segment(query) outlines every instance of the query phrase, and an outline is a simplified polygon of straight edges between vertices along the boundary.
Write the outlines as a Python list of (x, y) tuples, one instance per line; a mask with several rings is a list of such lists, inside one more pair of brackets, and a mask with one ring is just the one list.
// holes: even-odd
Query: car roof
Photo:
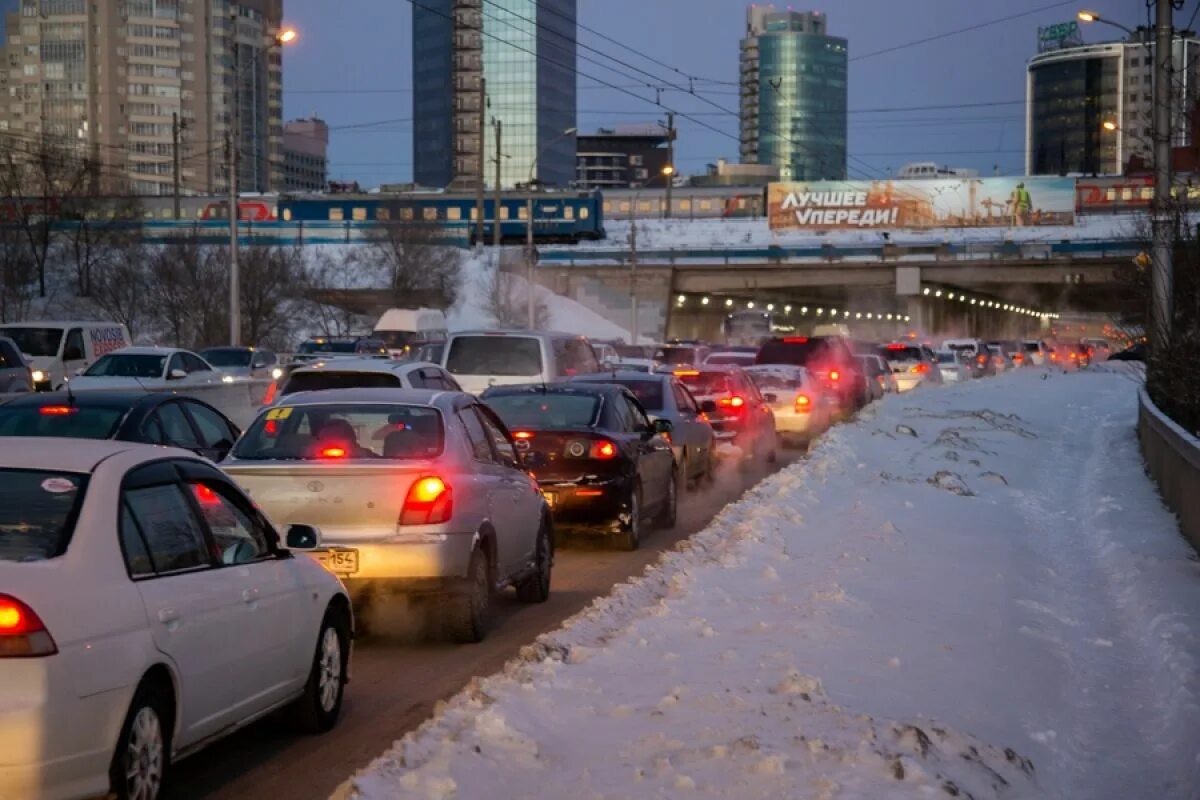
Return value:
[(298, 392), (286, 395), (277, 403), (275, 407), (314, 405), (341, 403), (389, 403), (432, 406), (437, 405), (443, 396), (456, 397), (463, 393), (440, 390), (390, 388), (346, 388)]
[(473, 330), (454, 331), (449, 334), (448, 338), (453, 338), (465, 336), (485, 336), (506, 337), (511, 336), (518, 337), (587, 339), (585, 335), (558, 331), (526, 330), (494, 330), (478, 329)]
[(111, 354), (146, 355), (171, 355), (177, 353), (191, 353), (191, 351), (180, 348), (153, 346), (146, 346), (136, 345), (120, 348), (111, 352)]
[(519, 384), (504, 385), (489, 387), (485, 394), (492, 396), (513, 395), (530, 393), (553, 394), (602, 394), (627, 393), (627, 389), (619, 384), (609, 382), (605, 383), (571, 382), (562, 382)]
[(413, 361), (398, 361), (382, 358), (340, 358), (299, 367), (291, 371), (292, 375), (309, 372), (328, 372), (332, 371), (343, 372), (385, 373), (405, 372), (413, 368), (442, 367), (431, 362)]
[(617, 370), (571, 376), (569, 383), (587, 383), (593, 381), (603, 384), (617, 380), (660, 381), (674, 377), (672, 373), (658, 372), (644, 372), (628, 370)]
[(153, 447), (148, 445), (117, 441), (44, 437), (13, 437), (5, 439), (5, 446), (0, 449), (0, 467), (34, 470), (90, 472), (101, 462), (110, 457), (134, 449)]
[(11, 399), (3, 405), (18, 407), (30, 406), (69, 405), (80, 407), (131, 407), (143, 402), (166, 400), (174, 395), (164, 392), (149, 392), (133, 390), (90, 390), (69, 394), (65, 391), (24, 393)]
[(220, 351), (227, 352), (234, 351), (241, 352), (245, 351), (254, 352), (264, 349), (253, 346), (244, 346), (220, 345), (218, 346), (206, 347), (199, 351), (198, 353)]

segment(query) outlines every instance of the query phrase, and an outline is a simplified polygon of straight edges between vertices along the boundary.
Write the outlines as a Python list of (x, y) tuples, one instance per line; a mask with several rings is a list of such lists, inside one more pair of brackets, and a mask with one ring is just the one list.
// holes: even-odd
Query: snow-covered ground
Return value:
[(834, 428), (809, 457), (761, 484), (661, 563), (530, 646), (503, 673), (476, 681), (351, 781), (349, 793), (365, 800), (412, 797), (737, 798), (1033, 797), (1195, 799), (1200, 791), (1200, 625), (1200, 567), (1145, 476), (1134, 433), (1137, 383), (1125, 374), (1098, 371), (1064, 375), (1028, 369), (994, 379), (888, 398), (853, 424)]

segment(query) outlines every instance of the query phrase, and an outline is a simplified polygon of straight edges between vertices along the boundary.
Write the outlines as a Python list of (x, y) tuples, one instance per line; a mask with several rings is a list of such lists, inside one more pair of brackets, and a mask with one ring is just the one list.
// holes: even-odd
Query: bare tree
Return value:
[(71, 199), (62, 214), (68, 218), (62, 223), (61, 240), (63, 256), (73, 267), (77, 296), (89, 297), (93, 290), (93, 272), (105, 267), (108, 260), (118, 258), (141, 241), (140, 223), (141, 205), (136, 198), (102, 198), (86, 196)]
[(0, 222), (0, 322), (11, 322), (24, 320), (28, 314), (36, 294), (37, 280), (36, 268), (26, 248), (20, 231), (13, 227), (5, 226)]
[(417, 221), (393, 221), (382, 226), (379, 237), (366, 247), (357, 257), (359, 263), (378, 273), (378, 277), (393, 294), (392, 305), (401, 307), (413, 304), (412, 296), (433, 297), (432, 302), (446, 308), (456, 300), (461, 278), (462, 260), (461, 251), (446, 244), (442, 227)]
[(257, 345), (272, 346), (281, 350), (290, 340), (297, 322), (294, 301), (300, 297), (304, 287), (303, 255), (299, 247), (250, 247), (242, 251), (240, 291), (242, 307), (242, 329), (248, 341)]
[[(499, 266), (490, 266), (483, 272), (481, 290), (485, 299), (484, 309), (500, 328), (523, 329), (528, 326), (528, 300), (530, 287), (524, 279)], [(534, 329), (547, 329), (550, 323), (550, 313), (548, 305), (540, 296), (535, 294), (534, 303)]]
[(126, 326), (131, 336), (136, 337), (148, 328), (158, 329), (158, 321), (148, 300), (152, 284), (156, 277), (150, 270), (148, 247), (138, 242), (130, 241), (119, 247), (113, 247), (89, 271), (88, 284), (92, 303), (109, 318)]

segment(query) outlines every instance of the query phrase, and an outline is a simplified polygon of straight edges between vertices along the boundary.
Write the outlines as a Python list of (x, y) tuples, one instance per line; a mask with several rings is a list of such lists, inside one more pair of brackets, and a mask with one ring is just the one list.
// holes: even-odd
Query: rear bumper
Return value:
[(539, 486), (551, 509), (555, 530), (583, 530), (616, 533), (620, 532), (628, 518), (630, 493), (628, 480), (623, 476), (607, 480), (584, 483), (579, 482), (547, 480), (539, 481)]
[(815, 427), (812, 413), (798, 414), (793, 411), (774, 409), (776, 431), (780, 434), (787, 435), (806, 435)]
[(395, 590), (404, 591), (406, 582), (412, 591), (431, 590), (443, 579), (458, 579), (466, 576), (475, 539), (474, 532), (404, 532), (383, 540), (356, 541), (352, 539), (342, 539), (325, 543), (324, 549), (352, 549), (358, 552), (358, 572), (340, 576), (348, 586), (365, 580), (375, 581), (386, 580)]
[(909, 373), (896, 373), (895, 378), (898, 392), (905, 392), (910, 391), (923, 383), (924, 379), (922, 375)]

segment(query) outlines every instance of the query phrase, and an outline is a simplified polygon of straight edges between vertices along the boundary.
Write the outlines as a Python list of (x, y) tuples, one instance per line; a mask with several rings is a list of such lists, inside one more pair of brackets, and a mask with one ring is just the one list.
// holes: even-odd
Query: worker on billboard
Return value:
[(1031, 197), (1023, 182), (1018, 182), (1008, 200), (1012, 227), (1029, 225), (1029, 218), (1032, 207)]

